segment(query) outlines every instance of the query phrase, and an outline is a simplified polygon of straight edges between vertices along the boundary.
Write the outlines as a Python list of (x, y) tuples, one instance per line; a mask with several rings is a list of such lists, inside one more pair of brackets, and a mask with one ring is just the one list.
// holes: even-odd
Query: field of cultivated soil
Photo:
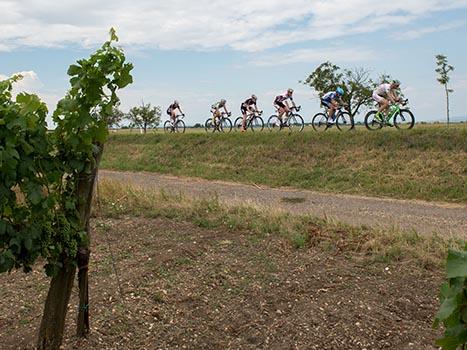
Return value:
[[(299, 251), (279, 237), (269, 236), (258, 237), (247, 231), (234, 233), (219, 229), (202, 228), (192, 223), (159, 218), (122, 217), (117, 219), (97, 218), (93, 224), (94, 246), (91, 269), (91, 321), (92, 333), (87, 341), (79, 341), (69, 336), (74, 330), (76, 294), (71, 304), (64, 349), (401, 349), (437, 349), (432, 344), (439, 333), (431, 328), (432, 318), (437, 309), (437, 292), (441, 277), (440, 272), (421, 268), (414, 262), (369, 262), (364, 254), (355, 254), (345, 251), (327, 251), (310, 243)], [(3, 349), (32, 349), (47, 288), (47, 279), (39, 272), (25, 276), (22, 272), (0, 276), (0, 309), (0, 343)]]

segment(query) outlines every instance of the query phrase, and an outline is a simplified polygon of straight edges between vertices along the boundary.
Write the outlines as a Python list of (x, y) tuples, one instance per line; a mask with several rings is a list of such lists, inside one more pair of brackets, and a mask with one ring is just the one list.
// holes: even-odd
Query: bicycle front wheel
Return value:
[(175, 123), (174, 127), (174, 131), (177, 133), (185, 133), (185, 128), (186, 128), (185, 124), (183, 120), (179, 120)]
[(318, 132), (326, 131), (328, 127), (327, 124), (327, 116), (323, 113), (317, 113), (312, 119), (312, 126), (315, 131)]
[(225, 132), (230, 133), (232, 130), (232, 123), (230, 119), (228, 118), (223, 118), (221, 121), (220, 127), (223, 132)]
[(172, 126), (171, 122), (167, 120), (168, 121), (165, 121), (163, 128), (165, 133), (169, 133), (173, 132), (172, 127)]
[(348, 131), (353, 129), (354, 128), (354, 124), (353, 117), (347, 112), (342, 112), (337, 116), (336, 121), (337, 128), (341, 131)]
[(413, 114), (410, 110), (404, 109), (394, 116), (394, 124), (397, 129), (412, 129), (414, 125), (415, 121), (414, 115)]
[(281, 129), (281, 122), (278, 116), (277, 115), (273, 115), (269, 117), (267, 124), (269, 131), (280, 131)]
[(383, 121), (376, 117), (377, 111), (371, 111), (365, 116), (364, 123), (365, 125), (368, 130), (373, 131), (378, 130), (382, 128), (384, 123)]
[(249, 126), (253, 132), (258, 131), (262, 131), (264, 128), (264, 122), (262, 118), (258, 116), (256, 116), (250, 121)]
[(302, 117), (300, 115), (296, 114), (292, 114), (289, 118), (287, 123), (290, 130), (290, 131), (295, 132), (293, 131), (302, 132), (304, 128), (304, 121)]

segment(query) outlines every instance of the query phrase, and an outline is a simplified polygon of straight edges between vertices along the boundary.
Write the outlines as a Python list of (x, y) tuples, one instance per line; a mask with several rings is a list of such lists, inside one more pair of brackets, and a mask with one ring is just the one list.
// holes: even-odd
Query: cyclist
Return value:
[(259, 112), (257, 105), (257, 96), (253, 94), (252, 96), (241, 104), (241, 112), (243, 116), (242, 128), (242, 132), (246, 131), (246, 123), (247, 113)]
[(328, 118), (327, 122), (328, 126), (330, 126), (334, 123), (335, 115), (336, 112), (340, 105), (343, 105), (342, 97), (344, 94), (344, 89), (341, 87), (336, 87), (338, 88), (334, 91), (329, 92), (324, 95), (321, 99), (321, 103), (325, 106), (328, 112)]
[[(377, 87), (374, 91), (372, 96), (375, 101), (379, 104), (379, 108), (375, 118), (377, 118), (384, 121), (384, 115), (387, 111), (389, 107), (390, 103), (395, 103), (401, 101), (397, 93), (397, 88), (398, 90), (401, 84), (397, 81), (393, 81), (390, 83), (384, 83)], [(387, 122), (388, 126), (392, 126), (392, 123)]]
[[(278, 118), (280, 122), (281, 124), (282, 122), (282, 116), (289, 113), (291, 108), (295, 108), (296, 106), (294, 101), (293, 100), (293, 94), (294, 90), (290, 88), (289, 88), (285, 94), (277, 96), (276, 97), (274, 101), (274, 105), (278, 110)], [(292, 104), (292, 106), (291, 107), (287, 101), (288, 101), (289, 99)]]
[(218, 120), (221, 118), (222, 114), (220, 110), (222, 108), (224, 109), (225, 113), (229, 116), (230, 116), (230, 112), (227, 109), (226, 105), (226, 101), (225, 99), (221, 99), (221, 101), (214, 104), (211, 108), (211, 112), (213, 115), (212, 119), (213, 123), (213, 124), (217, 124), (216, 120)]
[(184, 114), (181, 109), (178, 101), (176, 100), (168, 107), (167, 112), (167, 114), (170, 116), (172, 124), (174, 124), (176, 120), (177, 113), (177, 109), (180, 115), (184, 116)]

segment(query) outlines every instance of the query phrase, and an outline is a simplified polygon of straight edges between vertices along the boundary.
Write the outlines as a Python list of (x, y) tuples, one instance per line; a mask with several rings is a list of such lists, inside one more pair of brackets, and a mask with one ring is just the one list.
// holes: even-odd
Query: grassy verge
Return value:
[(104, 155), (102, 166), (107, 169), (137, 171), (147, 171), (167, 174), (261, 184), (275, 187), (286, 186), (320, 191), (436, 201), (467, 202), (467, 128), (459, 126), (451, 128), (421, 128), (404, 132), (392, 130), (371, 133), (361, 130), (349, 133), (329, 132), (322, 134), (307, 132), (300, 134), (272, 133), (267, 132), (257, 133), (216, 135), (196, 134), (174, 135), (150, 134), (146, 135), (132, 134), (111, 136)]
[(191, 222), (203, 228), (228, 230), (233, 233), (244, 232), (248, 233), (252, 240), (262, 239), (270, 235), (280, 236), (294, 248), (301, 249), (312, 247), (324, 250), (332, 254), (359, 255), (371, 262), (394, 262), (413, 261), (424, 269), (442, 266), (448, 246), (458, 248), (464, 244), (459, 240), (438, 236), (422, 236), (413, 231), (409, 232), (379, 230), (362, 227), (358, 228), (338, 223), (326, 221), (308, 216), (295, 216), (278, 211), (265, 214), (251, 207), (225, 207), (215, 199), (209, 200), (194, 200), (178, 196), (171, 196), (164, 193), (150, 192), (112, 182), (101, 182), (99, 186), (99, 200), (95, 207), (96, 215), (107, 217), (133, 216), (152, 217), (160, 217)]

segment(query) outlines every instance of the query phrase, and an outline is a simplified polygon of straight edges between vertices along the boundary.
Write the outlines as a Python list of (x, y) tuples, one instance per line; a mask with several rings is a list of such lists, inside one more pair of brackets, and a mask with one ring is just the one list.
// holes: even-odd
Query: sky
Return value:
[(124, 112), (143, 102), (161, 106), (163, 110), (175, 99), (179, 100), (190, 124), (204, 121), (208, 116), (211, 105), (224, 97), (234, 115), (240, 114), (239, 105), (253, 93), (257, 95), (259, 107), (267, 114), (272, 114), (274, 97), (289, 88), (295, 88), (295, 101), (303, 107), (303, 116), (307, 122), (320, 108), (316, 92), (301, 83), (321, 62), (329, 61), (343, 68), (364, 67), (375, 79), (384, 72), (401, 81), (404, 92), (418, 121), (445, 120), (445, 99), (443, 87), (436, 80), (435, 54), (444, 54), (455, 68), (450, 84), (454, 91), (451, 98), (451, 116), (456, 117), (467, 116), (467, 0), (395, 0), (384, 2), (365, 0), (266, 0), (170, 0), (99, 0), (0, 0), (0, 79), (22, 71), (24, 78), (14, 89), (37, 93), (53, 112), (57, 102), (68, 90), (67, 67), (82, 57), (87, 57), (107, 39), (109, 28), (114, 27), (129, 61), (134, 64), (134, 83), (121, 92), (121, 108)]

